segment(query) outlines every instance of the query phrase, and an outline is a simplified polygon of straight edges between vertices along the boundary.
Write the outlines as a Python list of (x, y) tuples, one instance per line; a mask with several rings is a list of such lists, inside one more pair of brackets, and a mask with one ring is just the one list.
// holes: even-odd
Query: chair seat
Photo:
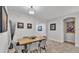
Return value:
[(13, 47), (17, 53), (21, 53), (22, 51), (23, 48), (24, 50), (24, 46), (17, 45), (16, 42), (13, 41), (12, 44), (13, 42)]
[(38, 53), (39, 45), (38, 47), (39, 43), (40, 42), (34, 42), (30, 44), (29, 43), (29, 47), (28, 51), (30, 52), (37, 51)]
[(40, 53), (42, 48), (43, 49), (45, 50), (46, 53), (46, 45), (47, 47), (46, 41), (48, 40), (42, 40), (40, 43)]

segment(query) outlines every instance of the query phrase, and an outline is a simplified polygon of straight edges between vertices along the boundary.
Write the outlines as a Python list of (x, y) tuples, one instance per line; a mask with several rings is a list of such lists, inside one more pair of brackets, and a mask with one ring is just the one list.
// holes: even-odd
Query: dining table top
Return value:
[(39, 41), (46, 40), (46, 37), (40, 36), (41, 37), (37, 37), (33, 39), (31, 38), (21, 38), (16, 41), (18, 43), (20, 44), (18, 45), (25, 45), (35, 42)]

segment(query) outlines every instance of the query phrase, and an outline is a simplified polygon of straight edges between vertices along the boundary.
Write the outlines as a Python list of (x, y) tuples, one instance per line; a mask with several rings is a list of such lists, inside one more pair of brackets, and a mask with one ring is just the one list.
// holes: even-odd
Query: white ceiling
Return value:
[[(48, 19), (46, 20), (53, 18), (59, 17), (65, 15), (79, 11), (79, 6), (36, 6), (34, 7), (36, 11), (35, 15), (32, 16), (33, 17), (39, 18), (42, 19)], [(28, 11), (29, 7), (21, 6), (8, 6), (8, 12), (11, 13), (20, 13), (21, 15), (25, 14), (23, 15), (27, 15), (31, 16), (31, 15), (28, 14)]]

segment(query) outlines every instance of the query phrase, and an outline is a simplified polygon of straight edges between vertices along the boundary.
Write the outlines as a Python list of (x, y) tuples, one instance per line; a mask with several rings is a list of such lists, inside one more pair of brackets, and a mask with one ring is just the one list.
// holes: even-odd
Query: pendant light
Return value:
[(35, 10), (32, 5), (29, 9), (29, 13), (30, 15), (34, 15), (35, 14)]

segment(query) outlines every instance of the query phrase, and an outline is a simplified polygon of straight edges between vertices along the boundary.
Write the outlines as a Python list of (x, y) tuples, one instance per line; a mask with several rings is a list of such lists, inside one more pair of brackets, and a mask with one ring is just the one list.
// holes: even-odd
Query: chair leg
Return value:
[(41, 54), (41, 48), (40, 46), (39, 51)]
[(23, 53), (24, 53), (24, 50), (20, 51)]
[(38, 50), (36, 48), (36, 50), (38, 54)]
[(41, 54), (41, 49), (45, 50), (46, 53), (47, 51), (47, 50), (45, 46), (44, 47), (40, 47), (40, 52)]
[(45, 46), (44, 47), (45, 52), (47, 52), (47, 50)]

